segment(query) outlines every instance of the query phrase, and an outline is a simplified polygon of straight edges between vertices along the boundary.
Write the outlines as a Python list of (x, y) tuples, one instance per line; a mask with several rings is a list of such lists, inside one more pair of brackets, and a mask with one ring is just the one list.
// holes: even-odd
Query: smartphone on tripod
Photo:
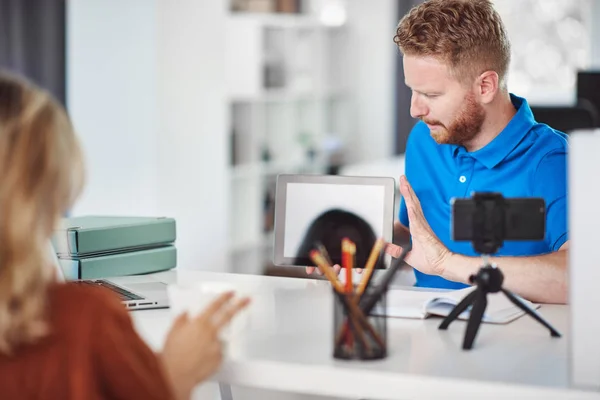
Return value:
[[(501, 193), (491, 192), (473, 193), (471, 198), (452, 200), (452, 236), (455, 241), (471, 241), (475, 251), (483, 256), (486, 261), (488, 256), (496, 253), (506, 240), (543, 240), (545, 236), (545, 227), (546, 213), (544, 198), (505, 198)], [(470, 276), (469, 281), (477, 287), (458, 303), (440, 325), (438, 329), (445, 330), (464, 311), (471, 307), (469, 319), (463, 343), (463, 350), (471, 349), (487, 305), (487, 295), (491, 293), (502, 292), (511, 302), (548, 329), (552, 337), (561, 337), (560, 333), (547, 322), (534, 310), (529, 308), (511, 292), (503, 288), (504, 276), (498, 266), (486, 262), (477, 273)]]
[(476, 252), (483, 254), (494, 254), (503, 244), (504, 240), (519, 241), (536, 241), (545, 239), (546, 219), (546, 213), (545, 202), (543, 198), (505, 198), (502, 194), (494, 192), (473, 193), (472, 198), (456, 198), (451, 201), (452, 213), (452, 238), (456, 241), (468, 241), (472, 242)]

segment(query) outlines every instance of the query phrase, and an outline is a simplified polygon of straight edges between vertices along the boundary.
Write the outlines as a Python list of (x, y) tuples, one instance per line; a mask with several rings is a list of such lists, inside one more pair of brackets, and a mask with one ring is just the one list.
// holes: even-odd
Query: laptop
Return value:
[[(95, 279), (77, 280), (71, 281), (79, 284), (105, 287), (118, 295), (125, 306), (130, 310), (135, 310), (165, 308), (169, 308), (167, 288), (167, 284), (154, 279), (149, 276), (137, 276), (111, 279)], [(66, 281), (64, 273), (61, 267), (55, 250), (50, 242), (51, 260), (56, 270), (57, 278), (61, 281)], [(118, 284), (115, 279), (119, 281), (128, 280), (127, 278), (136, 282)]]

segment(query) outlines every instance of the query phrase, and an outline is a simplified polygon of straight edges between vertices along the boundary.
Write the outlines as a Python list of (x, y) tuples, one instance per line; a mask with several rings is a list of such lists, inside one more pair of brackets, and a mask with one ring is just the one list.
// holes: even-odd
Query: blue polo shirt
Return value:
[[(416, 124), (409, 136), (405, 153), (405, 173), (421, 203), (425, 217), (434, 232), (444, 245), (453, 252), (477, 257), (470, 242), (456, 242), (451, 239), (451, 199), (469, 197), (475, 192), (484, 191), (500, 192), (505, 197), (543, 197), (546, 204), (546, 235), (544, 241), (528, 242), (506, 241), (496, 255), (525, 256), (542, 254), (558, 250), (568, 238), (567, 225), (567, 138), (565, 134), (555, 130), (544, 124), (537, 123), (526, 100), (511, 94), (511, 100), (517, 112), (500, 134), (482, 149), (469, 153), (464, 147), (455, 145), (439, 145), (434, 141), (426, 124), (422, 122)], [(458, 289), (468, 285), (449, 281), (440, 277), (424, 274), (415, 269), (416, 286)], [(400, 207), (399, 219), (404, 226), (409, 226), (406, 206), (403, 198)]]

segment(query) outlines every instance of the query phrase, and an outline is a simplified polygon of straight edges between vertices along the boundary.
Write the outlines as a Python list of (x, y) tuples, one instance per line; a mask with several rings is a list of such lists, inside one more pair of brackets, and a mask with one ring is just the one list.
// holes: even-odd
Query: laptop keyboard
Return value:
[(79, 280), (74, 282), (81, 284), (88, 285), (100, 286), (105, 287), (116, 293), (120, 297), (121, 301), (138, 300), (144, 299), (144, 298), (122, 288), (114, 285), (109, 282), (105, 280)]

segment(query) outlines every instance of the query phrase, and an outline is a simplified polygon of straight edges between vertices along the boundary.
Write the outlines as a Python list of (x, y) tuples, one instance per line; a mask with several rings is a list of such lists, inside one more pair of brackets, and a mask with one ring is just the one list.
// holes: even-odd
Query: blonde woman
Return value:
[(129, 315), (116, 297), (100, 288), (85, 288), (72, 283), (57, 283), (48, 260), (47, 245), (55, 223), (72, 205), (83, 185), (83, 162), (76, 136), (64, 110), (50, 95), (24, 80), (0, 71), (0, 397), (4, 399), (50, 398), (55, 399), (188, 399), (193, 387), (213, 374), (221, 363), (221, 348), (218, 332), (248, 303), (248, 299), (233, 301), (231, 292), (215, 300), (199, 317), (191, 319), (183, 315), (176, 320), (160, 354), (153, 353), (134, 331)]

